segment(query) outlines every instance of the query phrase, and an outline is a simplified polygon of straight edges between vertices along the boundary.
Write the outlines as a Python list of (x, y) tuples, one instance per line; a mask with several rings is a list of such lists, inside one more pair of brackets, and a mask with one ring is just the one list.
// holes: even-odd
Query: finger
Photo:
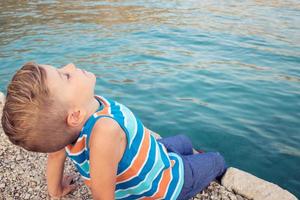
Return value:
[(64, 196), (70, 193), (76, 189), (77, 187), (77, 185), (73, 184), (71, 185), (69, 185), (65, 187), (64, 188), (62, 196)]
[(73, 184), (75, 181), (75, 175), (67, 175), (65, 178), (65, 183), (68, 185)]

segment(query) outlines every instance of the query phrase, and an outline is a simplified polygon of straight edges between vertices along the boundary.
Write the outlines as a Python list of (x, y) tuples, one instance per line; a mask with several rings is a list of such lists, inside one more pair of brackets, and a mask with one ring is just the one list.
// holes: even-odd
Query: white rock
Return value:
[(227, 169), (227, 170), (221, 181), (222, 185), (229, 190), (246, 197), (246, 198), (256, 200), (298, 200), (295, 196), (289, 192), (272, 183), (266, 181), (255, 176), (251, 174), (235, 168), (231, 167)]
[(0, 189), (4, 189), (5, 187), (5, 183), (1, 183), (0, 185)]
[(26, 195), (25, 193), (24, 199), (30, 199), (30, 194), (28, 192)]

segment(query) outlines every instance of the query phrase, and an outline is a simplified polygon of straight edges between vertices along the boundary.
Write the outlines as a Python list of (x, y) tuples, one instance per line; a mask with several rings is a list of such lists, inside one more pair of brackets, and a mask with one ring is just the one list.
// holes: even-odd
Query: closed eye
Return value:
[(68, 73), (64, 73), (64, 75), (68, 78), (66, 79), (70, 79), (70, 74)]

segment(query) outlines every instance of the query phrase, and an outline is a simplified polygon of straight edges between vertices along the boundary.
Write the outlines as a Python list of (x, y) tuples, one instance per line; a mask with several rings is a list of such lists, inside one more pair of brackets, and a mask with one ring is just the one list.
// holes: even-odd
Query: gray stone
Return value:
[(243, 200), (245, 198), (241, 197), (243, 196), (237, 195), (236, 194), (237, 200)]
[(16, 157), (16, 161), (19, 161), (23, 159), (23, 158), (19, 153)]
[(4, 189), (5, 187), (5, 183), (1, 183), (0, 185), (0, 189)]
[(24, 199), (30, 199), (30, 194), (28, 192), (26, 195), (25, 193)]
[(251, 174), (235, 168), (231, 167), (227, 169), (227, 170), (221, 181), (222, 185), (226, 187), (227, 189), (243, 196), (249, 199), (258, 200), (298, 200), (294, 195), (274, 184), (266, 181), (255, 176)]

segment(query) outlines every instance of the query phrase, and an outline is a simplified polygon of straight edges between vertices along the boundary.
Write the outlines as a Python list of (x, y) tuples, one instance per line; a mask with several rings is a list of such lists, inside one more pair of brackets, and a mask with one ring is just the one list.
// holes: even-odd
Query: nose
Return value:
[(72, 63), (70, 63), (66, 65), (62, 68), (67, 71), (72, 71), (76, 69), (76, 66)]

